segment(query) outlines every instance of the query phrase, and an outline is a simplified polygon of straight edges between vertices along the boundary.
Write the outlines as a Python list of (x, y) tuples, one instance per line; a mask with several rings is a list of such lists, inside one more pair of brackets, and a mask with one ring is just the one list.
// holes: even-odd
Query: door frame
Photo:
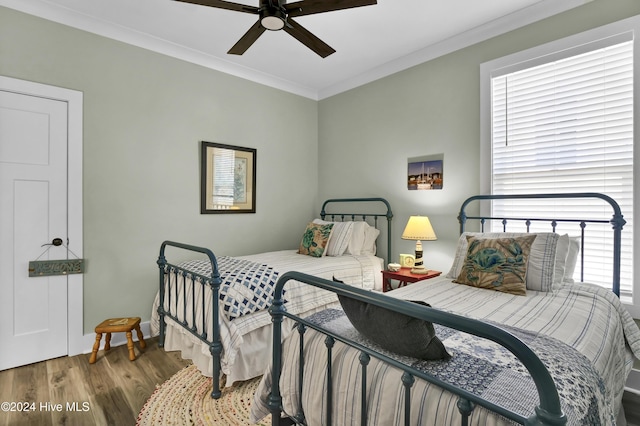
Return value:
[[(26, 95), (31, 95), (66, 102), (67, 106), (68, 128), (67, 153), (68, 162), (67, 167), (67, 183), (68, 199), (67, 213), (69, 248), (78, 258), (83, 258), (83, 195), (82, 191), (83, 125), (83, 93), (79, 91), (38, 83), (2, 76), (0, 76), (0, 90)], [(67, 297), (68, 301), (67, 318), (67, 348), (69, 357), (83, 352), (86, 345), (83, 338), (84, 334), (83, 315), (83, 274), (69, 274), (67, 278)]]

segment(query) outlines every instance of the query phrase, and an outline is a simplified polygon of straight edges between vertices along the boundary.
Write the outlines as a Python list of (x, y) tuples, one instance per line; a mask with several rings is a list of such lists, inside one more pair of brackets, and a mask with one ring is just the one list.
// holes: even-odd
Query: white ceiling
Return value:
[[(0, 0), (0, 5), (172, 56), (313, 99), (322, 99), (442, 55), (585, 3), (590, 0), (381, 0), (375, 5), (300, 17), (295, 20), (335, 49), (335, 53), (323, 59), (284, 31), (266, 31), (242, 56), (230, 55), (226, 53), (257, 19), (255, 15), (167, 0)], [(257, 6), (259, 0), (235, 0), (239, 3)]]

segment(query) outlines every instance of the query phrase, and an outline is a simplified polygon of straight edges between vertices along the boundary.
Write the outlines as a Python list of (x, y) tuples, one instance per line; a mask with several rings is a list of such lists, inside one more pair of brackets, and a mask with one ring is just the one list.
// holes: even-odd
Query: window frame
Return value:
[[(480, 68), (480, 193), (487, 194), (491, 193), (492, 183), (492, 142), (491, 79), (496, 74), (511, 72), (579, 53), (579, 49), (587, 48), (588, 51), (616, 40), (621, 41), (630, 37), (635, 40), (633, 48), (634, 60), (634, 98), (633, 105), (634, 147), (639, 146), (640, 132), (640, 113), (637, 102), (640, 92), (640, 45), (635, 38), (640, 32), (640, 15), (531, 48), (483, 63)], [(631, 304), (622, 302), (633, 318), (640, 318), (640, 266), (633, 269), (632, 286), (633, 295)], [(633, 176), (633, 198), (634, 212), (640, 189), (640, 149), (634, 149), (633, 156), (634, 165)], [(640, 251), (638, 223), (634, 213), (633, 230), (633, 265), (640, 265)], [(482, 214), (489, 214), (485, 210)]]

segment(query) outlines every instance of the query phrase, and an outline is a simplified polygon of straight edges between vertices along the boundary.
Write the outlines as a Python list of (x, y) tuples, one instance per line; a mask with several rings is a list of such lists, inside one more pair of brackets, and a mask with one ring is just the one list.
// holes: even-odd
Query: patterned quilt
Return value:
[[(341, 335), (346, 335), (357, 342), (446, 382), (454, 385), (496, 404), (527, 417), (533, 414), (531, 401), (536, 401), (538, 397), (535, 385), (525, 367), (512, 353), (494, 342), (435, 324), (436, 333), (446, 346), (452, 357), (449, 361), (423, 361), (401, 356), (385, 350), (370, 341), (351, 328), (351, 324), (342, 310), (329, 309), (311, 316), (309, 320)], [(554, 378), (560, 396), (563, 411), (567, 416), (568, 424), (579, 425), (615, 424), (613, 408), (607, 403), (610, 399), (602, 379), (587, 358), (570, 346), (556, 339), (518, 328), (494, 324), (513, 334), (529, 346), (538, 356)]]
[[(222, 310), (229, 320), (233, 320), (245, 315), (253, 313), (268, 308), (273, 298), (273, 292), (280, 273), (268, 265), (232, 257), (220, 256), (217, 260), (219, 273), (222, 281), (219, 296)], [(181, 263), (179, 266), (205, 276), (211, 276), (210, 262), (203, 260), (192, 260)]]
[[(390, 292), (389, 296), (409, 300), (420, 300), (430, 303), (433, 307), (495, 324), (517, 336), (533, 349), (549, 370), (557, 385), (563, 409), (570, 425), (602, 424), (614, 425), (621, 402), (625, 381), (633, 363), (632, 353), (640, 357), (640, 331), (631, 317), (613, 293), (595, 285), (585, 283), (566, 285), (554, 293), (528, 291), (526, 296), (518, 296), (456, 284), (444, 277), (418, 283)], [(438, 335), (453, 358), (449, 361), (425, 362), (407, 358), (396, 358), (445, 380), (454, 380), (457, 385), (525, 416), (530, 415), (534, 406), (539, 403), (535, 386), (520, 362), (495, 343), (434, 324)], [(298, 333), (289, 336), (283, 348), (283, 370), (280, 384), (285, 413), (297, 413), (301, 402), (309, 425), (324, 423), (327, 400), (317, 388), (326, 386), (326, 349), (323, 336), (309, 329), (305, 334), (305, 378), (301, 385), (298, 379)], [(397, 369), (373, 358), (368, 366), (367, 393), (369, 401), (367, 425), (400, 424), (404, 423), (402, 373)], [(334, 382), (333, 420), (337, 424), (360, 424), (360, 392), (354, 392), (354, 385), (360, 373), (359, 351), (348, 349), (338, 341), (334, 347)], [(417, 379), (412, 389), (411, 406), (411, 424), (460, 424), (460, 415), (456, 405), (457, 397), (439, 387)], [(316, 320), (355, 340), (362, 339), (341, 312), (336, 310), (319, 314)], [(268, 393), (271, 386), (270, 375), (265, 374), (252, 404), (252, 420), (258, 420), (268, 413)], [(504, 425), (512, 422), (477, 406), (472, 413), (469, 425)]]
[[(297, 254), (297, 250), (283, 250), (240, 257), (237, 258), (263, 265), (268, 265), (281, 276), (286, 272), (294, 270), (328, 279), (334, 276), (352, 285), (367, 289), (382, 288), (382, 276), (380, 272), (384, 267), (382, 259), (373, 255), (326, 257), (318, 258)], [(270, 345), (270, 336), (260, 331), (271, 325), (271, 316), (266, 308), (255, 312), (250, 315), (244, 314), (231, 321), (227, 315), (220, 315), (220, 335), (223, 346), (221, 362), (222, 370), (227, 376), (227, 384), (252, 378), (262, 374), (267, 366), (268, 356), (256, 358), (253, 354)], [(166, 350), (181, 350), (184, 358), (190, 358), (205, 375), (211, 376), (212, 372), (211, 354), (207, 345), (189, 331), (168, 319), (165, 346)], [(209, 337), (214, 332), (210, 319), (212, 315), (211, 291), (206, 291), (204, 308), (200, 302), (201, 294), (197, 285), (195, 292), (196, 303), (192, 303), (190, 278), (186, 285), (186, 314), (183, 313), (183, 293), (182, 286), (171, 286), (178, 292), (177, 297), (172, 290), (171, 305), (166, 297), (165, 308), (181, 319), (185, 318), (190, 324), (193, 314), (191, 310), (195, 306), (195, 325), (200, 333), (205, 331)], [(310, 314), (337, 302), (336, 294), (315, 287), (311, 287), (294, 281), (285, 286), (286, 291), (287, 311), (293, 314)], [(151, 312), (150, 328), (153, 335), (157, 335), (159, 331), (159, 316), (157, 310), (160, 295), (158, 291)], [(210, 272), (205, 265), (197, 273), (210, 277)], [(201, 325), (203, 315), (206, 323), (204, 330)], [(171, 283), (175, 282), (175, 277), (170, 277)]]

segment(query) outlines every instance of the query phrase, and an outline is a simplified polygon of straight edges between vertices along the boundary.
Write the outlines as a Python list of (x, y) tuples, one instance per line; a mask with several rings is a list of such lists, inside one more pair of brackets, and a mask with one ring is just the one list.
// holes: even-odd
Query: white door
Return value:
[[(0, 370), (6, 369), (68, 354), (67, 295), (67, 276), (28, 277), (28, 261), (39, 260), (67, 259), (67, 219), (67, 102), (0, 90)], [(44, 246), (55, 238), (61, 238), (65, 244), (61, 246)]]

